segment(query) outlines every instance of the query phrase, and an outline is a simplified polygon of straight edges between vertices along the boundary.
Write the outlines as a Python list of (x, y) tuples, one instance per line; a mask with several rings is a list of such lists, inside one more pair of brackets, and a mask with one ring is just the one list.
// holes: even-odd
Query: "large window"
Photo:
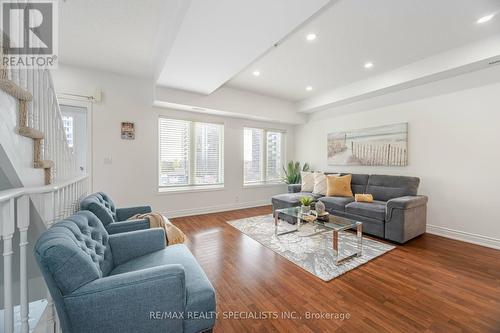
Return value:
[(283, 176), (282, 172), (282, 168), (284, 156), (284, 133), (279, 131), (261, 129), (257, 128), (244, 128), (244, 183), (249, 185), (252, 184), (281, 181)]
[(163, 118), (159, 118), (159, 188), (165, 190), (185, 187), (186, 188), (197, 186), (223, 186), (224, 182), (223, 162), (223, 125), (219, 124), (196, 122)]

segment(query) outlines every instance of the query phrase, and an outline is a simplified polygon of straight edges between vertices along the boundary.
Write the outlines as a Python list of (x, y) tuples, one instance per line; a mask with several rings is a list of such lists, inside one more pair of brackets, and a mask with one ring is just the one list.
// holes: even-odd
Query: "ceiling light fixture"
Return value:
[(304, 89), (307, 91), (312, 91), (313, 89), (313, 87), (312, 86), (308, 86)]
[(371, 62), (367, 62), (364, 64), (364, 68), (369, 69), (373, 67), (375, 65)]
[(482, 24), (487, 22), (491, 20), (495, 15), (496, 14), (491, 14), (484, 16), (480, 18), (477, 20), (477, 24)]
[(317, 37), (317, 35), (313, 33), (311, 33), (307, 35), (306, 38), (309, 41), (314, 41)]
[(260, 76), (260, 71), (257, 70), (253, 71), (252, 75), (253, 74), (255, 76)]

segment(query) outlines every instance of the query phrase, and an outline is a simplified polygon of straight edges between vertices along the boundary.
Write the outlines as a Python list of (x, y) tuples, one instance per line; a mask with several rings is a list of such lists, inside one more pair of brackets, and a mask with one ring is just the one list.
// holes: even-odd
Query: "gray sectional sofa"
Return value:
[[(382, 175), (352, 174), (351, 187), (353, 194), (362, 193), (368, 193), (373, 195), (374, 199), (373, 203), (355, 202), (354, 197), (328, 197), (306, 192), (301, 192), (301, 184), (289, 185), (289, 193), (277, 195), (272, 198), (273, 210), (288, 207), (300, 206), (299, 200), (302, 196), (309, 195), (324, 203), (328, 212), (333, 215), (350, 218), (363, 222), (363, 232), (375, 236), (399, 243), (403, 243), (424, 233), (426, 229), (427, 196), (417, 195), (418, 186), (420, 182), (419, 178), (414, 177)], [(284, 220), (288, 219), (283, 215)], [(295, 221), (287, 221), (292, 223)]]

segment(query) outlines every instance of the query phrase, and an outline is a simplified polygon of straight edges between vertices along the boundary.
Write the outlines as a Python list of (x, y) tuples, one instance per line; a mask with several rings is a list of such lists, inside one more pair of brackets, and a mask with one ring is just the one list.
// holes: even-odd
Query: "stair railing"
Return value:
[[(0, 62), (0, 87), (19, 101), (18, 128), (19, 134), (34, 139), (34, 167), (45, 169), (45, 184), (63, 181), (82, 173), (77, 168), (73, 150), (68, 144), (63, 121), (51, 73), (48, 69), (33, 69), (6, 67)], [(0, 29), (0, 44), (4, 41), (8, 42), (9, 38)], [(0, 45), (0, 55), (4, 54), (4, 45)]]
[(25, 116), (21, 113), (19, 116), (19, 128), (26, 128), (33, 129), (43, 134), (43, 139), (35, 139), (34, 154), (35, 168), (36, 166), (36, 161), (42, 161), (44, 166), (51, 167), (43, 169), (50, 169), (46, 175), (46, 183), (63, 181), (79, 174), (76, 165), (76, 160), (72, 149), (68, 144), (62, 116), (51, 74), (49, 70), (45, 69), (6, 69), (7, 78), (20, 87), (24, 89), (32, 95), (32, 102), (27, 104)]
[[(89, 193), (88, 175), (82, 175), (66, 181), (41, 187), (25, 188), (27, 187), (13, 189), (0, 192), (0, 235), (3, 241), (3, 252), (4, 264), (3, 271), (4, 293), (4, 323), (3, 332), (8, 333), (14, 332), (14, 324), (20, 325), (20, 332), (25, 333), (30, 332), (29, 321), (29, 304), (27, 262), (27, 257), (33, 254), (27, 253), (28, 237), (28, 230), (30, 226), (30, 199), (42, 203), (44, 208), (40, 215), (48, 227), (56, 221), (69, 216), (78, 210), (80, 201)], [(20, 318), (15, 322), (12, 290), (13, 284), (12, 258), (14, 253), (13, 238), (16, 231), (16, 226), (19, 233), (20, 275)], [(48, 292), (46, 316), (47, 332), (55, 332), (57, 319), (52, 300)]]

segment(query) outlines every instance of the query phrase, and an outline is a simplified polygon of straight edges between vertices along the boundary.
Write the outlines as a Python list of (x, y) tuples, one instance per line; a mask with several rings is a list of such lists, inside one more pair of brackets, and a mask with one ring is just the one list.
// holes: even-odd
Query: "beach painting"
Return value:
[(400, 123), (398, 124), (388, 125), (363, 129), (344, 131), (346, 132), (335, 132), (328, 134), (327, 143), (329, 165), (352, 165), (375, 166), (408, 166), (408, 123)]

